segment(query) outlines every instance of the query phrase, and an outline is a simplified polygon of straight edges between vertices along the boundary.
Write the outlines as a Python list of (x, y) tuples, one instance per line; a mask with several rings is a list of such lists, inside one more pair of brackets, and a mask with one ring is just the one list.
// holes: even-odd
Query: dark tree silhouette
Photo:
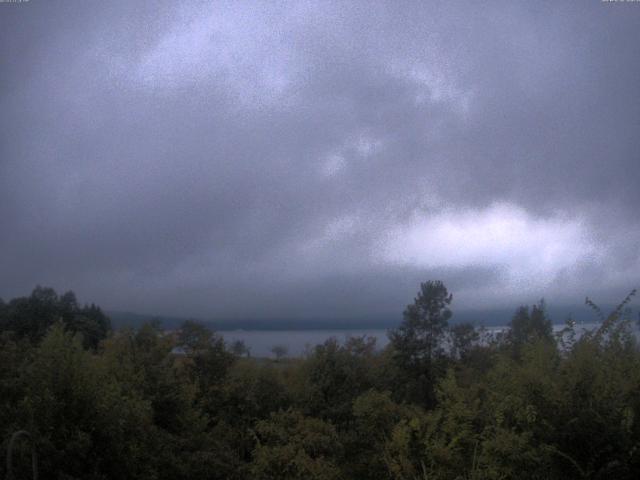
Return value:
[(405, 383), (408, 390), (406, 399), (429, 405), (434, 403), (434, 384), (436, 380), (437, 367), (436, 362), (444, 355), (443, 342), (449, 320), (452, 315), (449, 305), (452, 301), (452, 296), (441, 281), (428, 281), (421, 284), (419, 292), (413, 303), (406, 307), (402, 324), (396, 329), (390, 331), (389, 336), (393, 349), (394, 360), (401, 371), (405, 372), (410, 378)]

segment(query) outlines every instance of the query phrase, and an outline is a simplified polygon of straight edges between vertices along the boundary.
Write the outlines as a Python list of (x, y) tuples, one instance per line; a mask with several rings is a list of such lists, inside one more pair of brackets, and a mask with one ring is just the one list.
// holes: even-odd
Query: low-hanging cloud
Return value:
[(496, 284), (492, 285), (495, 290), (504, 292), (504, 288), (532, 297), (556, 286), (560, 278), (577, 278), (585, 266), (603, 267), (605, 262), (605, 246), (597, 242), (583, 219), (557, 214), (547, 217), (537, 218), (516, 205), (497, 203), (483, 209), (456, 210), (446, 209), (432, 216), (416, 214), (407, 224), (388, 230), (380, 246), (378, 261), (395, 265), (418, 266), (427, 269), (463, 269), (475, 267), (496, 271)]
[(0, 98), (0, 297), (24, 294), (37, 283), (76, 290), (80, 297), (112, 309), (204, 316), (259, 317), (375, 316), (399, 313), (423, 279), (442, 277), (464, 307), (535, 300), (540, 296), (572, 303), (589, 294), (613, 300), (638, 283), (640, 270), (639, 159), (640, 10), (632, 5), (542, 3), (466, 5), (440, 1), (426, 4), (303, 2), (293, 5), (258, 5), (218, 2), (171, 2), (153, 8), (132, 1), (81, 4), (32, 2), (0, 5), (0, 66), (3, 83)]
[(417, 215), (406, 225), (389, 231), (383, 246), (380, 260), (384, 262), (438, 268), (446, 267), (461, 268), (476, 265), (503, 269), (509, 278), (522, 277), (541, 277), (546, 281), (551, 281), (560, 273), (585, 262), (598, 261), (597, 254), (602, 251), (602, 247), (589, 238), (589, 232), (583, 221), (557, 215), (547, 218), (534, 218), (523, 209), (511, 204), (494, 204), (482, 210), (444, 210), (431, 217)]

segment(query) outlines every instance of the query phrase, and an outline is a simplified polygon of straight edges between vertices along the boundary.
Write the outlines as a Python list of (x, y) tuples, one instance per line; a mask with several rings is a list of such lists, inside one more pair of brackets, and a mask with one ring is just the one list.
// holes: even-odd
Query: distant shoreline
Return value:
[[(131, 312), (107, 311), (106, 314), (110, 317), (114, 328), (120, 328), (129, 327), (136, 328), (145, 323), (158, 320), (163, 329), (177, 329), (185, 320), (194, 320), (204, 324), (216, 331), (234, 331), (238, 330), (253, 331), (310, 331), (333, 330), (387, 330), (397, 327), (402, 321), (402, 315), (387, 316), (376, 318), (364, 318), (360, 317), (327, 319), (319, 317), (315, 318), (286, 319), (278, 318), (252, 319), (210, 319), (141, 314)], [(460, 323), (469, 323), (477, 327), (493, 328), (508, 325), (515, 311), (515, 307), (500, 309), (453, 311), (453, 316), (450, 322), (453, 325)], [(548, 307), (548, 314), (554, 325), (563, 325), (569, 316), (579, 323), (591, 323), (598, 320), (592, 311), (585, 305), (570, 305), (571, 306)], [(605, 312), (609, 310), (609, 306), (602, 306)]]

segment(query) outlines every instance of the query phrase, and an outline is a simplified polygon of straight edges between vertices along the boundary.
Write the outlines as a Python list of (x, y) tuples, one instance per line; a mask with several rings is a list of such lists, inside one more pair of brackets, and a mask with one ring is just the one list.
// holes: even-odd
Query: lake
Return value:
[[(284, 346), (287, 350), (287, 357), (298, 357), (303, 356), (305, 352), (333, 337), (342, 343), (350, 337), (375, 337), (378, 350), (384, 348), (389, 342), (387, 335), (388, 330), (381, 328), (373, 329), (337, 329), (315, 330), (221, 330), (217, 332), (224, 336), (225, 341), (229, 344), (237, 340), (242, 340), (251, 351), (251, 355), (255, 357), (273, 357), (271, 350), (275, 345)], [(592, 322), (576, 323), (576, 332), (578, 336), (585, 330), (596, 328), (599, 324)], [(507, 326), (499, 326), (495, 327), (486, 327), (487, 332), (496, 333), (505, 330)], [(554, 331), (563, 330), (565, 323), (553, 325)], [(634, 332), (638, 335), (638, 329)]]
[[(308, 350), (332, 337), (344, 342), (348, 337), (360, 337), (365, 335), (376, 338), (376, 346), (380, 349), (386, 346), (389, 341), (387, 335), (387, 329), (319, 329), (316, 330), (223, 330), (219, 332), (229, 344), (237, 340), (242, 340), (250, 350), (252, 356), (263, 357), (273, 357), (271, 350), (276, 345), (286, 347), (289, 356), (302, 356)], [(584, 323), (576, 325), (576, 332), (580, 333), (584, 329), (591, 329), (596, 327), (597, 323)], [(508, 328), (502, 325), (495, 327), (486, 327), (487, 331), (496, 333)], [(558, 331), (566, 326), (563, 324), (555, 324), (553, 330)]]
[(277, 345), (286, 347), (288, 351), (288, 356), (302, 356), (306, 350), (324, 342), (329, 338), (334, 337), (342, 342), (351, 337), (365, 336), (375, 337), (377, 347), (382, 348), (388, 343), (387, 330), (383, 329), (363, 329), (349, 330), (338, 329), (334, 330), (243, 330), (223, 331), (217, 332), (223, 335), (226, 342), (231, 343), (237, 340), (242, 340), (250, 350), (252, 356), (263, 357), (272, 357), (271, 348)]

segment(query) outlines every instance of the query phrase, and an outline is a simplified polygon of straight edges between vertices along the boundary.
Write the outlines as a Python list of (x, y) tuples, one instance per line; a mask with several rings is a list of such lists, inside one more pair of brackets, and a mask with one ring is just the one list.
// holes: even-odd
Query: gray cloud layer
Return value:
[(393, 2), (268, 4), (207, 2), (171, 2), (143, 5), (136, 2), (32, 2), (0, 5), (0, 219), (0, 297), (24, 294), (37, 282), (76, 291), (80, 297), (114, 309), (224, 317), (306, 317), (398, 314), (424, 278), (443, 278), (462, 306), (497, 306), (544, 296), (559, 301), (578, 301), (586, 294), (613, 301), (640, 282), (640, 263), (640, 5), (592, 2), (410, 3)]

